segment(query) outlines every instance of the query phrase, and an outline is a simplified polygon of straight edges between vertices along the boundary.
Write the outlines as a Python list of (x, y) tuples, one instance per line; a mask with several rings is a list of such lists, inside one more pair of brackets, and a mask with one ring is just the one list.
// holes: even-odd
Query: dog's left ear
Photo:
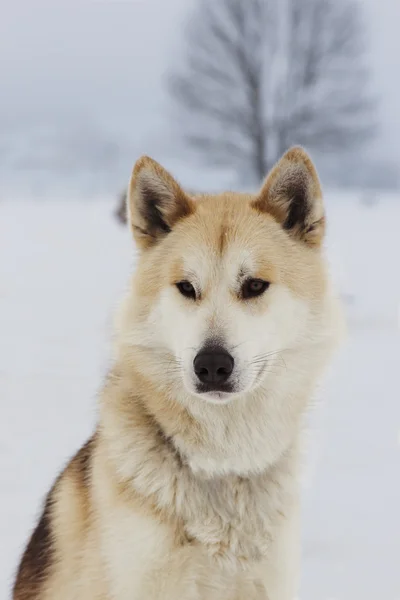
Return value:
[(166, 236), (171, 230), (176, 222), (194, 212), (194, 203), (185, 193), (176, 181), (164, 168), (151, 158), (144, 156), (137, 161), (134, 167), (129, 186), (127, 200), (129, 219), (135, 240), (141, 248), (146, 248), (155, 244)]
[(275, 219), (290, 235), (310, 246), (320, 246), (323, 240), (325, 228), (325, 220), (321, 188), (316, 170), (309, 156), (302, 148), (294, 147), (287, 152), (275, 166), (267, 177), (258, 196), (253, 203), (253, 207), (260, 212), (271, 214)]

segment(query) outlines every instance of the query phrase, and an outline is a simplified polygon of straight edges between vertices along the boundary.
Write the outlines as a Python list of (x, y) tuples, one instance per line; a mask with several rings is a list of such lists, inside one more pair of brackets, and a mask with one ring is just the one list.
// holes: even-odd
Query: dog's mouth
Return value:
[[(229, 401), (233, 397), (231, 396), (239, 394), (242, 392), (248, 391), (245, 385), (242, 389), (238, 382), (228, 382), (222, 383), (209, 383), (197, 382), (195, 386), (195, 392), (198, 396), (217, 402), (225, 402)], [(260, 385), (267, 369), (267, 362), (265, 361), (258, 368), (253, 381), (252, 380), (249, 386), (249, 390), (259, 386)]]
[(198, 383), (196, 386), (196, 394), (203, 397), (205, 399), (210, 400), (216, 402), (225, 402), (229, 400), (232, 395), (236, 392), (234, 385), (230, 383), (220, 384), (212, 384)]
[(230, 394), (234, 392), (234, 388), (233, 384), (229, 383), (221, 384), (214, 384), (198, 383), (196, 386), (196, 391), (201, 394), (204, 393), (213, 393)]

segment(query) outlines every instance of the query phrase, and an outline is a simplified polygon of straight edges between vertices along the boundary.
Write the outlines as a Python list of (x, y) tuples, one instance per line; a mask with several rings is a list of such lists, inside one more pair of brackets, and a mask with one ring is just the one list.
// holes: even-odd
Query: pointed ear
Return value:
[(259, 212), (271, 214), (275, 219), (292, 236), (310, 246), (320, 246), (324, 237), (325, 223), (324, 211), (321, 188), (316, 170), (309, 156), (302, 148), (294, 147), (287, 152), (275, 166), (267, 177), (258, 196), (252, 204)]
[(135, 240), (142, 249), (153, 245), (168, 234), (178, 220), (190, 215), (194, 210), (194, 203), (185, 193), (169, 173), (155, 161), (148, 157), (144, 156), (137, 161), (134, 167), (129, 185), (127, 199), (129, 219)]

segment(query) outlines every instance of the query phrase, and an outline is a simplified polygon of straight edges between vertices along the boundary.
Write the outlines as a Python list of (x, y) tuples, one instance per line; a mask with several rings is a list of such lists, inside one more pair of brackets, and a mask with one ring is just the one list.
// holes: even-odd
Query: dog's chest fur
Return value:
[(232, 566), (247, 566), (260, 561), (268, 557), (268, 552), (279, 524), (285, 518), (284, 507), (288, 502), (288, 495), (282, 481), (261, 474), (255, 479), (247, 479), (234, 476), (214, 480), (194, 481), (191, 487), (191, 493), (186, 495), (185, 505), (177, 506), (177, 511), (183, 518), (185, 531), (189, 537), (206, 548), (208, 553), (221, 563)]
[(208, 477), (193, 473), (191, 468), (165, 439), (155, 430), (150, 430), (147, 423), (140, 428), (136, 422), (134, 437), (128, 421), (118, 423), (119, 436), (106, 437), (106, 453), (114, 464), (113, 468), (126, 485), (145, 502), (151, 504), (162, 519), (174, 524), (183, 532), (184, 542), (201, 546), (219, 563), (228, 566), (244, 566), (256, 563), (267, 557), (271, 544), (280, 525), (285, 519), (295, 497), (294, 459), (291, 451), (286, 452), (274, 465), (260, 474), (246, 477), (231, 475)]

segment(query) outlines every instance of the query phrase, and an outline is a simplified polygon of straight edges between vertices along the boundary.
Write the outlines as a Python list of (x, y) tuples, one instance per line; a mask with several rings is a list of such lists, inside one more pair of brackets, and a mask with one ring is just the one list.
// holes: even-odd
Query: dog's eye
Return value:
[(266, 281), (259, 279), (247, 279), (243, 284), (241, 290), (241, 294), (243, 299), (247, 299), (259, 296), (263, 294), (268, 288), (270, 284)]
[(181, 294), (186, 297), (194, 299), (196, 299), (196, 293), (195, 289), (192, 284), (188, 281), (185, 280), (177, 283), (176, 286)]

